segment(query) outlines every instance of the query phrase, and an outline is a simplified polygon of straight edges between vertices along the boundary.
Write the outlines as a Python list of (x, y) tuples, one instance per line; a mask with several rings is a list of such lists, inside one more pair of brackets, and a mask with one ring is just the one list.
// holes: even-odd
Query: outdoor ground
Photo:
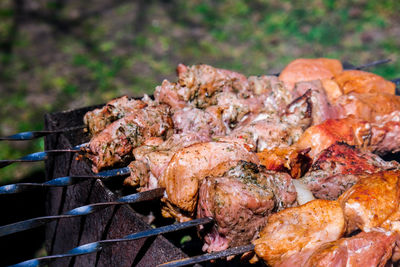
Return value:
[[(300, 57), (332, 57), (358, 64), (385, 58), (393, 59), (391, 63), (372, 70), (389, 79), (400, 77), (400, 1), (360, 0), (356, 1), (314, 0), (286, 1), (278, 0), (232, 1), (139, 0), (135, 1), (113, 0), (82, 1), (74, 0), (2, 0), (0, 7), (0, 136), (28, 130), (39, 130), (43, 128), (43, 114), (90, 105), (102, 103), (121, 95), (139, 96), (145, 93), (150, 94), (164, 78), (175, 80), (175, 68), (178, 63), (192, 64), (205, 63), (242, 72), (247, 75), (279, 72), (290, 60)], [(43, 140), (25, 142), (0, 142), (0, 159), (15, 158), (27, 153), (43, 149)], [(16, 164), (0, 170), (0, 183), (7, 183), (21, 179), (33, 171), (43, 167), (42, 163), (31, 165)]]

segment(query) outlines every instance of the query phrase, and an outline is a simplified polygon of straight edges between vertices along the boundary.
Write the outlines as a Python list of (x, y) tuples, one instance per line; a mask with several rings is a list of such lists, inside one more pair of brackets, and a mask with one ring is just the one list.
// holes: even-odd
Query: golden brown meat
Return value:
[(346, 70), (335, 75), (334, 79), (338, 84), (344, 94), (347, 94), (351, 92), (360, 93), (387, 93), (393, 95), (395, 94), (396, 85), (392, 82), (386, 80), (380, 76), (375, 74), (363, 71), (357, 70)]
[(255, 154), (251, 153), (242, 144), (231, 142), (207, 142), (192, 145), (179, 150), (175, 153), (162, 175), (159, 181), (159, 186), (166, 188), (167, 199), (162, 200), (166, 202), (167, 206), (163, 215), (168, 216), (168, 212), (171, 216), (178, 217), (178, 220), (187, 220), (193, 217), (197, 203), (197, 199), (200, 181), (207, 176), (212, 175), (216, 176), (221, 175), (237, 161), (242, 160), (258, 164), (258, 159)]
[(392, 214), (399, 208), (400, 192), (399, 183), (400, 171), (396, 170), (394, 171), (384, 171), (376, 173), (363, 175), (361, 179), (352, 187), (343, 193), (338, 199), (345, 215), (347, 226), (347, 233), (351, 233), (355, 230), (360, 229), (364, 231), (368, 231), (373, 228), (379, 226)]
[(376, 121), (377, 116), (380, 116), (388, 114), (400, 109), (400, 96), (396, 96), (391, 94), (385, 93), (355, 93), (353, 92), (346, 95), (340, 96), (334, 103), (340, 119), (348, 116), (353, 114), (357, 118), (371, 122)]
[(289, 63), (283, 70), (279, 76), (280, 80), (285, 82), (285, 83), (289, 89), (293, 89), (296, 82), (307, 81), (318, 80), (327, 78), (331, 78), (343, 71), (342, 65), (340, 61), (335, 59), (321, 58), (315, 59), (297, 59)]
[(390, 260), (394, 248), (399, 237), (397, 233), (387, 232), (377, 229), (370, 232), (362, 232), (354, 236), (347, 238), (342, 238), (336, 241), (328, 243), (323, 245), (315, 251), (303, 266), (308, 267), (339, 267), (354, 266), (373, 267), (377, 266), (382, 267)]
[(296, 147), (292, 146), (285, 148), (279, 148), (267, 149), (261, 152), (257, 153), (258, 158), (260, 159), (260, 163), (265, 166), (269, 170), (284, 172), (288, 172), (292, 178), (300, 178), (308, 169), (311, 165), (311, 158), (307, 156), (309, 149), (299, 150)]
[(336, 142), (342, 142), (359, 147), (380, 155), (384, 155), (390, 152), (394, 153), (400, 150), (400, 111), (394, 111), (393, 113), (378, 117), (377, 122), (370, 123), (366, 121), (358, 119), (353, 116), (351, 116), (341, 119), (330, 119), (321, 124), (309, 127), (302, 135), (295, 146), (299, 149), (304, 149), (311, 148), (309, 154), (311, 158), (315, 158), (316, 155)]
[(342, 236), (345, 230), (345, 225), (344, 216), (341, 207), (337, 201), (321, 200), (313, 200), (301, 206), (287, 209), (271, 215), (268, 220), (266, 227), (261, 231), (260, 238), (254, 241), (255, 247), (255, 251), (259, 257), (266, 261), (267, 265), (275, 266), (283, 259), (301, 251), (318, 247), (324, 243), (336, 240)]

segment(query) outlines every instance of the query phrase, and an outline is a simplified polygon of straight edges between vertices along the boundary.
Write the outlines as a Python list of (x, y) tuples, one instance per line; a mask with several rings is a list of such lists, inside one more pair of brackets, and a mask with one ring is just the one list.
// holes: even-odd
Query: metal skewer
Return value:
[(51, 187), (62, 187), (71, 185), (76, 184), (85, 180), (90, 179), (99, 179), (106, 180), (112, 177), (119, 176), (123, 176), (127, 175), (131, 172), (128, 166), (123, 168), (115, 169), (100, 172), (94, 175), (86, 175), (68, 176), (56, 178), (43, 183), (21, 183), (5, 185), (0, 187), (0, 195), (7, 194), (13, 194), (31, 190), (36, 188)]
[(104, 248), (113, 244), (120, 242), (125, 242), (139, 239), (158, 235), (181, 230), (201, 225), (207, 224), (213, 222), (213, 218), (203, 218), (197, 219), (182, 223), (174, 224), (145, 231), (128, 235), (119, 239), (115, 239), (103, 240), (95, 242), (82, 245), (74, 248), (63, 254), (54, 255), (42, 257), (25, 261), (11, 266), (17, 267), (34, 267), (44, 265), (49, 263), (54, 259), (77, 256), (82, 255), (94, 253), (100, 251)]
[(249, 244), (249, 245), (238, 246), (238, 247), (227, 249), (219, 252), (209, 253), (202, 255), (183, 259), (169, 262), (162, 264), (158, 265), (158, 267), (172, 267), (185, 266), (203, 262), (216, 259), (223, 258), (230, 256), (238, 255), (247, 252), (254, 250), (254, 246), (253, 244)]
[(45, 136), (52, 134), (59, 133), (81, 129), (85, 128), (84, 124), (79, 126), (73, 127), (56, 130), (51, 130), (31, 131), (23, 132), (8, 136), (4, 137), (0, 137), (0, 141), (3, 140), (15, 141), (30, 140)]
[(116, 205), (131, 204), (139, 202), (151, 200), (162, 197), (165, 190), (164, 188), (158, 188), (151, 190), (133, 194), (122, 197), (114, 201), (110, 202), (95, 203), (75, 208), (66, 212), (61, 215), (39, 217), (6, 225), (0, 227), (0, 237), (19, 232), (27, 230), (38, 227), (45, 224), (59, 219), (75, 217), (80, 216), (84, 216), (96, 212), (105, 208), (109, 206)]
[(90, 143), (85, 143), (72, 147), (74, 148), (66, 149), (62, 149), (50, 150), (39, 152), (32, 153), (22, 157), (18, 159), (4, 160), (0, 160), (0, 168), (6, 167), (7, 166), (16, 162), (32, 162), (43, 161), (47, 159), (50, 154), (65, 153), (72, 153), (79, 152), (82, 147), (86, 147)]

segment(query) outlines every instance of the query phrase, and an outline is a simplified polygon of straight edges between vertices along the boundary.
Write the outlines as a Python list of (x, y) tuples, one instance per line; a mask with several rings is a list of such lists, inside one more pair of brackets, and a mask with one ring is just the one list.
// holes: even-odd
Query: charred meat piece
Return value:
[(234, 165), (236, 161), (241, 160), (252, 162), (257, 164), (258, 160), (256, 156), (247, 150), (243, 145), (233, 142), (206, 142), (192, 145), (181, 149), (176, 152), (168, 164), (159, 181), (159, 186), (166, 188), (166, 193), (167, 197), (163, 199), (166, 205), (164, 208), (163, 216), (171, 216), (178, 217), (178, 220), (187, 220), (193, 217), (197, 204), (198, 192), (200, 183), (206, 176), (221, 175), (228, 169)]
[(89, 147), (86, 151), (86, 156), (93, 164), (92, 170), (96, 172), (104, 168), (113, 166), (118, 163), (123, 163), (132, 158), (131, 153), (133, 148), (139, 146), (151, 137), (163, 137), (167, 135), (168, 130), (172, 129), (172, 122), (169, 116), (169, 108), (165, 105), (160, 105), (156, 107), (150, 106), (143, 109), (139, 110), (132, 114), (124, 117), (107, 126), (101, 133), (91, 139)]
[(175, 134), (170, 137), (163, 143), (156, 145), (152, 145), (146, 144), (134, 149), (133, 153), (135, 160), (130, 163), (129, 166), (131, 172), (130, 176), (124, 180), (124, 184), (135, 187), (139, 186), (138, 190), (143, 191), (153, 189), (158, 187), (158, 181), (172, 157), (177, 150), (198, 143), (209, 142), (211, 139), (208, 134), (204, 134), (204, 132), (186, 132), (188, 133)]
[(342, 90), (345, 95), (352, 92), (364, 94), (365, 93), (386, 93), (394, 95), (396, 86), (393, 82), (386, 80), (380, 76), (372, 73), (358, 70), (347, 70), (335, 75), (334, 79)]
[(337, 142), (321, 152), (314, 161), (314, 162), (311, 168), (305, 175), (302, 180), (317, 198), (334, 200), (338, 198), (343, 192), (355, 184), (360, 178), (361, 174), (369, 174), (384, 170), (388, 170), (398, 168), (399, 165), (395, 162), (387, 162), (383, 160), (378, 156), (369, 152), (361, 150), (343, 143)]
[(215, 222), (211, 229), (201, 227), (205, 242), (202, 250), (210, 252), (223, 250), (227, 248), (247, 244), (258, 236), (259, 232), (264, 226), (270, 213), (296, 204), (296, 192), (290, 177), (286, 174), (267, 171), (262, 167), (249, 162), (240, 161), (236, 167), (233, 167), (221, 176), (209, 177), (203, 180), (199, 192), (199, 201), (197, 215), (199, 217), (213, 217)]
[(147, 104), (140, 100), (130, 99), (126, 96), (124, 96), (119, 98), (109, 101), (106, 105), (102, 107), (86, 113), (84, 117), (84, 123), (88, 129), (92, 136), (96, 135), (106, 128), (110, 124), (115, 121), (123, 117), (147, 106)]
[(355, 230), (360, 229), (364, 231), (368, 231), (373, 228), (379, 226), (392, 214), (397, 211), (399, 207), (400, 193), (399, 183), (400, 171), (396, 170), (397, 171), (384, 171), (367, 175), (363, 175), (356, 184), (342, 194), (338, 200), (343, 210), (347, 224), (347, 233), (351, 233)]
[(262, 230), (260, 234), (260, 238), (254, 241), (256, 254), (266, 262), (269, 266), (277, 266), (282, 261), (303, 250), (315, 249), (324, 243), (334, 241), (341, 237), (345, 230), (345, 222), (343, 213), (338, 201), (320, 200), (314, 200), (298, 207), (289, 208), (273, 214), (268, 218), (267, 225)]
[(378, 118), (379, 118), (378, 122), (370, 123), (351, 116), (341, 119), (330, 119), (321, 124), (309, 127), (302, 135), (299, 139), (296, 145), (297, 148), (302, 149), (311, 148), (309, 154), (313, 159), (319, 153), (336, 142), (344, 142), (350, 145), (354, 145), (358, 147), (380, 155), (384, 155), (390, 152), (394, 153), (400, 151), (400, 113), (396, 111), (392, 113)]
[(311, 267), (324, 266), (322, 267), (357, 266), (372, 267), (379, 266), (383, 267), (389, 261), (392, 256), (392, 253), (399, 237), (397, 233), (389, 232), (385, 232), (378, 229), (367, 232), (362, 232), (354, 236), (347, 238), (342, 238), (336, 241), (328, 243), (323, 245), (315, 251), (303, 266)]
[(322, 58), (312, 59), (301, 59), (301, 58), (293, 61), (288, 64), (282, 71), (279, 76), (279, 79), (285, 83), (291, 91), (294, 87), (295, 83), (303, 81), (309, 81), (323, 79), (328, 78), (332, 78), (343, 71), (342, 65), (340, 61), (335, 59)]
[(310, 149), (299, 150), (292, 146), (293, 147), (280, 148), (266, 149), (261, 152), (257, 153), (258, 158), (260, 159), (260, 163), (266, 167), (269, 170), (281, 172), (285, 172), (289, 173), (292, 178), (299, 178), (304, 175), (311, 165), (312, 160), (307, 154)]

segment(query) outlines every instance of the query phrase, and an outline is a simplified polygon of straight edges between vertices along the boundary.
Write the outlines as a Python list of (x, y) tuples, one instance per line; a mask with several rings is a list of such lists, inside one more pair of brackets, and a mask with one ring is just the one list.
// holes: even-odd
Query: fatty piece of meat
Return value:
[(84, 117), (84, 123), (92, 136), (96, 135), (106, 128), (110, 124), (115, 121), (123, 117), (147, 106), (147, 104), (140, 100), (130, 99), (126, 96), (122, 96), (124, 97), (117, 98), (110, 101), (104, 106), (95, 110), (87, 112)]
[(285, 83), (287, 87), (291, 90), (293, 89), (295, 84), (299, 82), (306, 81), (319, 80), (321, 79), (332, 78), (343, 71), (342, 65), (340, 61), (335, 59), (322, 58), (310, 59), (301, 58), (292, 61), (283, 69), (278, 78)]
[(301, 251), (315, 248), (324, 243), (333, 241), (339, 239), (343, 234), (345, 230), (345, 222), (343, 213), (338, 201), (321, 200), (317, 199), (300, 206), (286, 209), (271, 215), (268, 219), (267, 224), (260, 234), (260, 238), (254, 241), (256, 255), (263, 259), (269, 266), (277, 266), (279, 262)]
[(200, 227), (200, 233), (203, 237), (205, 242), (203, 247), (203, 251), (211, 252), (218, 251), (237, 246), (247, 244), (256, 237), (261, 229), (265, 224), (268, 216), (276, 206), (273, 190), (263, 183), (261, 171), (255, 164), (244, 162), (237, 162), (238, 165), (219, 177), (209, 177), (203, 180), (200, 187), (197, 214), (197, 218), (210, 217), (214, 218), (215, 222), (211, 227)]
[(256, 114), (250, 115), (237, 126), (229, 135), (231, 137), (244, 140), (245, 143), (255, 151), (261, 151), (268, 149), (287, 147), (295, 143), (302, 134), (305, 129), (311, 125), (311, 109), (309, 100), (310, 92), (295, 100), (282, 112), (282, 116), (278, 117), (276, 112), (272, 114), (266, 111)]
[(176, 83), (172, 83), (167, 80), (164, 80), (160, 86), (157, 86), (154, 92), (154, 97), (157, 102), (169, 105), (172, 109), (179, 109), (183, 108), (187, 106), (187, 102), (184, 100), (187, 89), (181, 87)]
[(396, 111), (400, 111), (400, 96), (398, 96), (386, 93), (364, 93), (364, 94), (352, 92), (348, 94), (340, 96), (334, 103), (339, 114), (339, 118), (343, 118), (353, 114), (357, 118), (371, 122), (379, 122), (379, 116), (384, 116)]
[(259, 76), (252, 76), (248, 77), (249, 89), (256, 95), (262, 95), (271, 91), (274, 86), (275, 88), (279, 82), (280, 84), (280, 82), (277, 76), (269, 75), (263, 75)]
[(138, 191), (144, 191), (154, 189), (158, 187), (158, 181), (175, 152), (180, 149), (197, 143), (209, 142), (211, 139), (208, 134), (203, 134), (203, 132), (198, 133), (192, 132), (185, 132), (187, 133), (174, 134), (165, 141), (157, 145), (143, 145), (133, 150), (133, 154), (136, 159), (129, 164), (130, 172), (130, 176), (124, 180), (124, 185), (128, 185), (134, 187), (139, 186)]
[(337, 267), (344, 266), (384, 267), (385, 265), (390, 259), (399, 237), (398, 233), (389, 232), (385, 232), (379, 229), (368, 232), (362, 232), (354, 236), (346, 238), (342, 238), (336, 241), (328, 243), (323, 245), (315, 251), (303, 266), (308, 267)]
[(197, 107), (204, 108), (211, 105), (213, 101), (213, 95), (217, 92), (227, 91), (242, 92), (248, 91), (249, 85), (246, 76), (236, 72), (222, 69), (215, 68), (211, 66), (203, 64), (191, 66), (186, 66), (180, 63), (177, 68), (178, 78), (178, 84), (182, 87), (187, 89), (183, 100), (187, 102), (192, 102)]
[(383, 160), (378, 156), (370, 152), (361, 150), (344, 143), (337, 142), (321, 152), (316, 158), (309, 171), (303, 176), (302, 181), (312, 192), (316, 198), (334, 200), (338, 198), (343, 192), (355, 184), (360, 178), (360, 174), (369, 174), (384, 170), (394, 169), (400, 167), (396, 161), (388, 162)]
[(204, 110), (192, 107), (187, 107), (175, 111), (172, 118), (174, 125), (174, 130), (176, 133), (195, 132), (204, 132), (210, 136), (217, 135), (226, 135), (227, 129), (222, 120), (221, 115), (219, 116), (218, 111), (214, 112), (212, 110), (206, 109)]
[(350, 116), (342, 119), (330, 119), (319, 125), (315, 125), (308, 128), (299, 139), (296, 145), (299, 149), (311, 148), (309, 155), (313, 158), (324, 149), (337, 142), (344, 142), (350, 145), (354, 145), (362, 149), (381, 155), (385, 155), (389, 153), (395, 153), (400, 151), (400, 111), (395, 111), (386, 115), (376, 117), (376, 122), (370, 122)]
[(396, 86), (393, 82), (385, 80), (384, 78), (378, 75), (372, 73), (359, 70), (346, 70), (342, 72), (335, 75), (334, 79), (342, 90), (345, 95), (352, 92), (364, 94), (367, 93), (385, 93), (389, 94), (394, 95)]
[(312, 125), (320, 124), (328, 119), (333, 119), (337, 118), (337, 114), (336, 107), (332, 106), (324, 89), (320, 80), (313, 80), (315, 81), (300, 82), (296, 84), (294, 89), (292, 93), (296, 96), (300, 96), (306, 94), (310, 89), (311, 91), (310, 101), (312, 106)]
[(130, 115), (124, 117), (116, 121), (111, 124), (99, 134), (91, 139), (89, 147), (86, 151), (87, 157), (92, 163), (92, 169), (95, 173), (104, 168), (113, 166), (119, 163), (123, 163), (132, 158), (131, 153), (133, 148), (139, 146), (151, 137), (162, 137), (166, 136), (168, 131), (172, 128), (172, 122), (169, 116), (169, 108), (165, 105), (160, 105), (156, 107), (149, 106)]
[(192, 145), (188, 147), (180, 149), (175, 153), (162, 175), (159, 181), (159, 186), (166, 188), (166, 196), (163, 200), (166, 204), (163, 215), (166, 216), (170, 215), (175, 216), (182, 213), (185, 216), (177, 218), (181, 220), (189, 219), (194, 216), (197, 203), (198, 192), (200, 183), (206, 176), (222, 174), (233, 165), (235, 161), (242, 160), (252, 162), (258, 164), (258, 158), (254, 154), (250, 152), (241, 144), (234, 142), (206, 142)]
[(364, 231), (368, 231), (373, 228), (379, 226), (392, 214), (397, 211), (399, 207), (400, 193), (399, 183), (400, 171), (396, 170), (391, 171), (383, 171), (366, 175), (362, 175), (357, 183), (341, 195), (338, 200), (343, 210), (347, 224), (347, 233), (351, 233), (355, 230), (360, 229)]

